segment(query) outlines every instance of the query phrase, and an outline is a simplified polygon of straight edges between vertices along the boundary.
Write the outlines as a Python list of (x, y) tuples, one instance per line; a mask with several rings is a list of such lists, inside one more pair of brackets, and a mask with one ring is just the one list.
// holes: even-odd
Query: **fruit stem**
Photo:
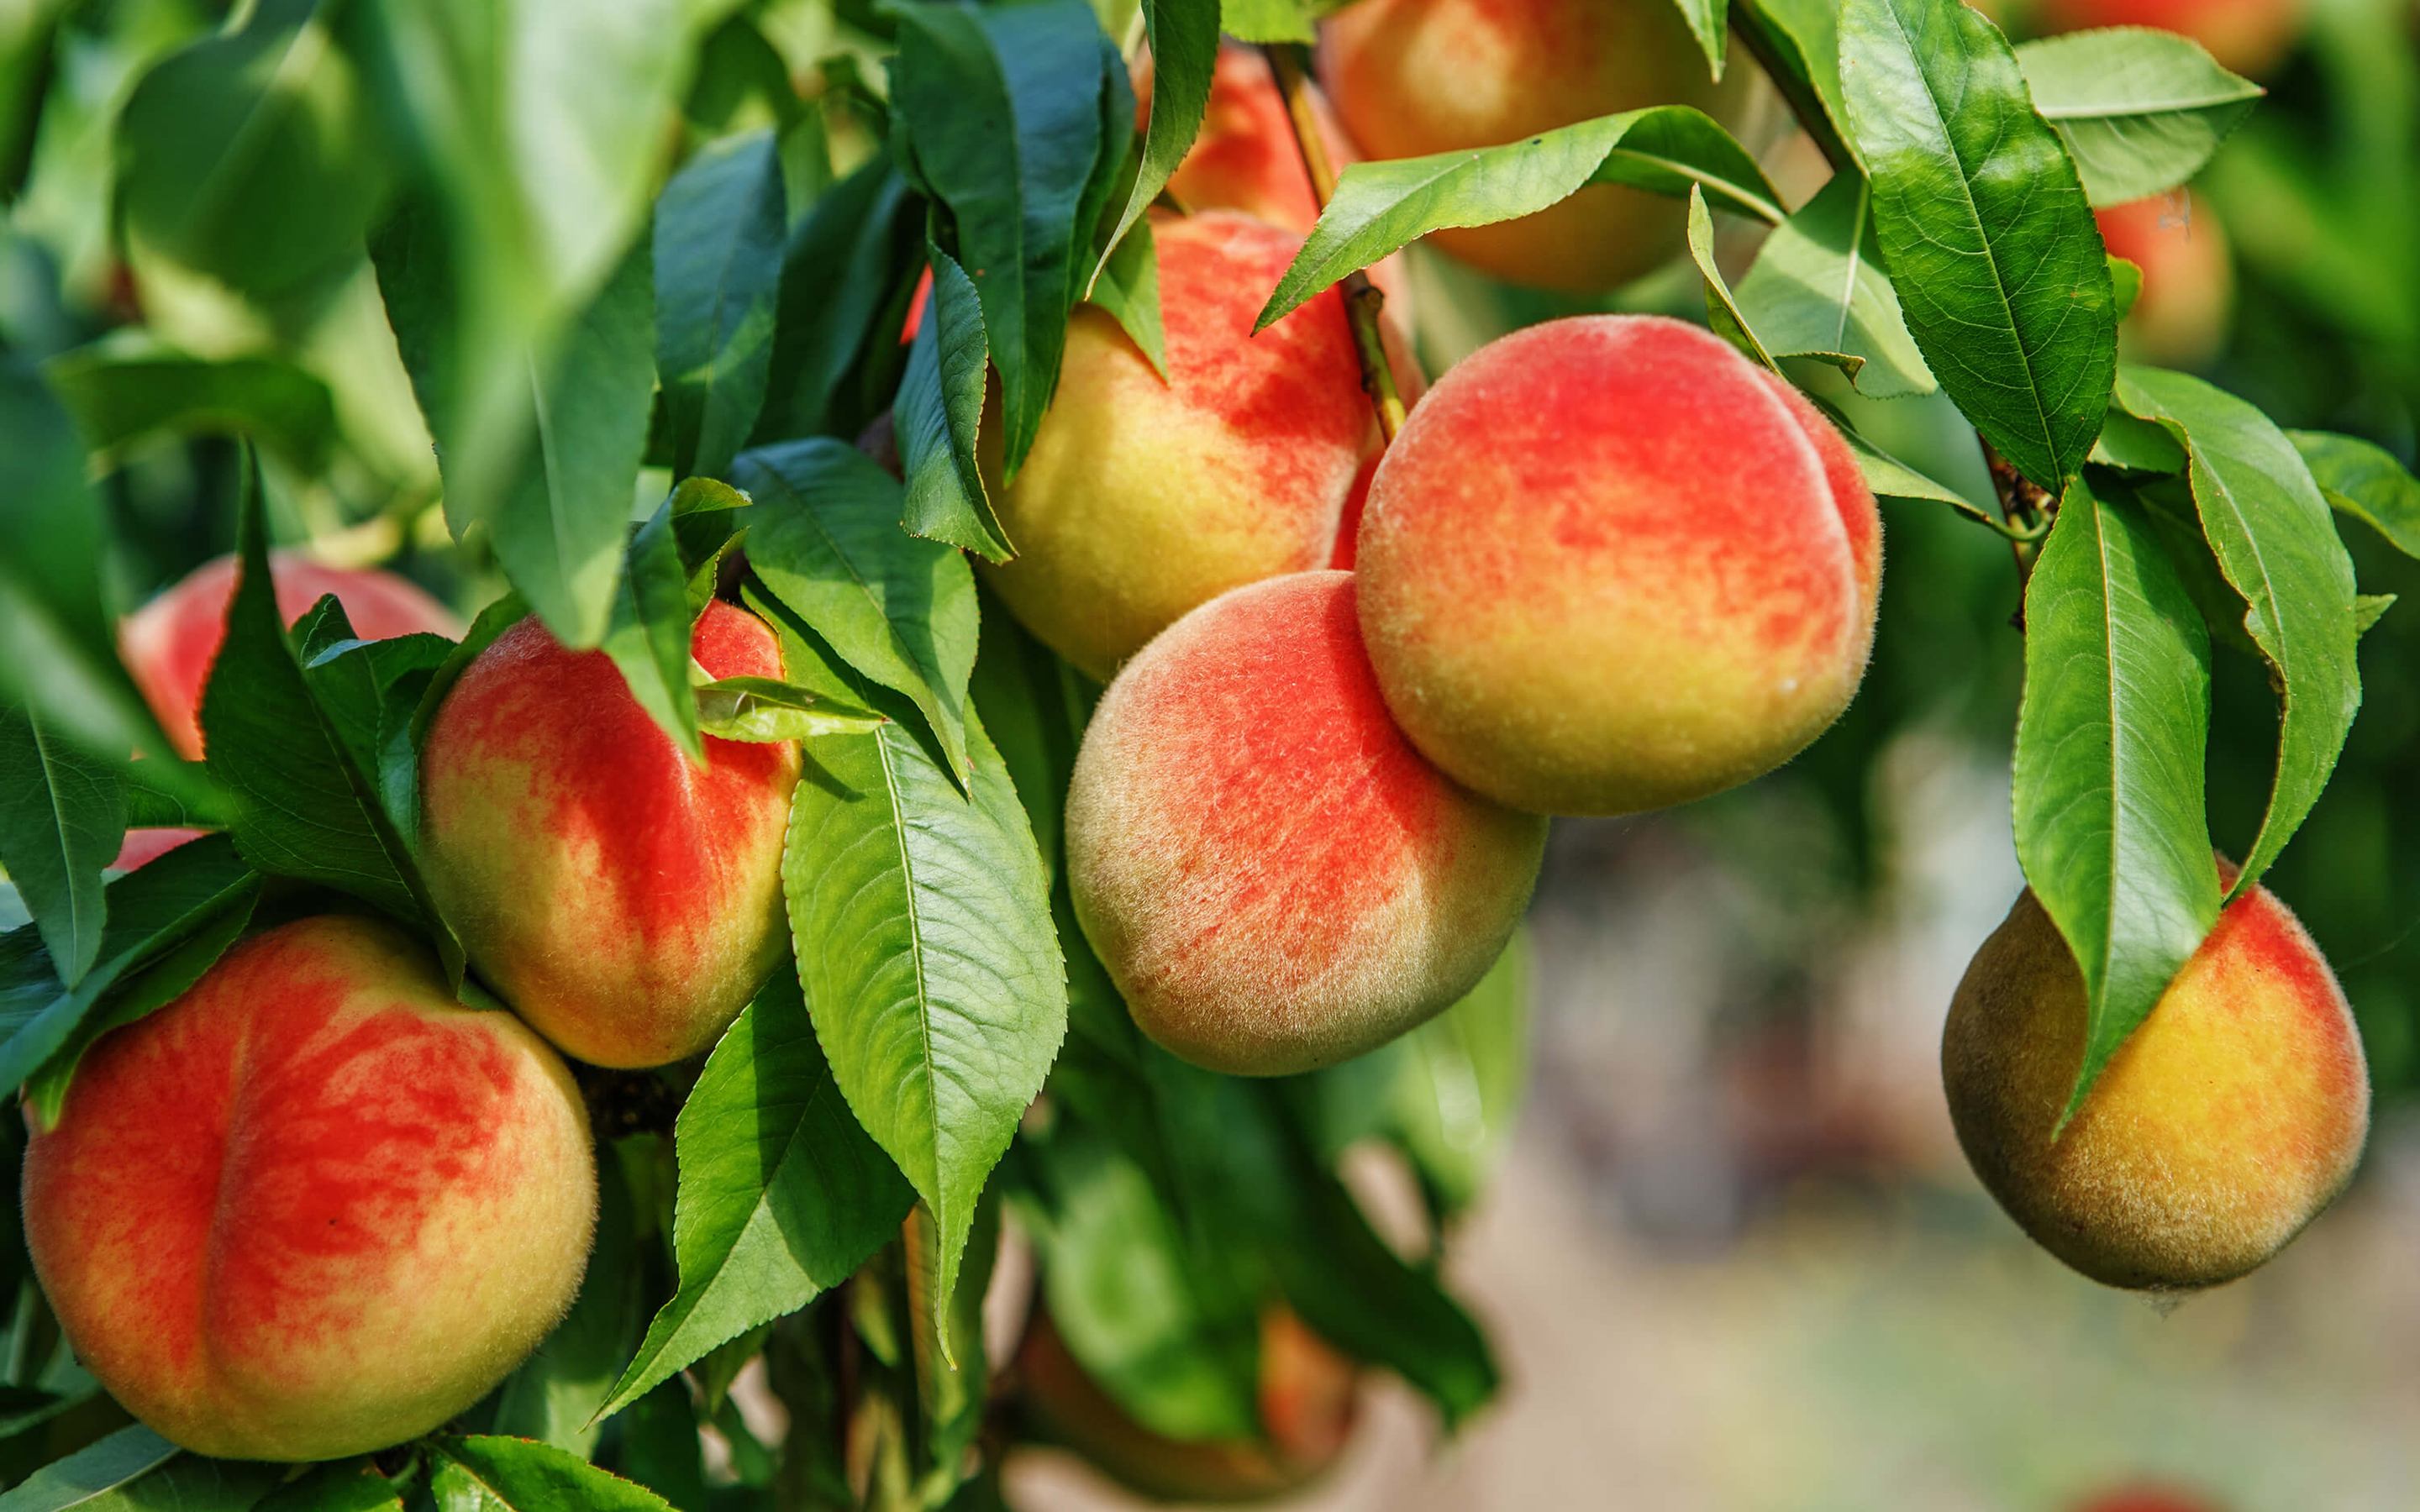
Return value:
[[(1384, 347), (1379, 318), (1385, 297), (1360, 270), (1342, 280), (1342, 296), (1362, 373), (1362, 385), (1376, 410), (1384, 443), (1392, 443), (1407, 415)], [(1281, 94), (1318, 209), (1324, 213), (1334, 194), (1336, 178), (1310, 97), (1307, 79), (1291, 46), (1265, 43), (1262, 49)]]

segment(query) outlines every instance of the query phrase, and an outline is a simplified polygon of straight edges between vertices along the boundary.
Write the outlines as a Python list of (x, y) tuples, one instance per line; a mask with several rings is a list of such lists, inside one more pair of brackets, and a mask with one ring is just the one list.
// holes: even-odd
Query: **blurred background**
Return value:
[[(2273, 1266), (2168, 1313), (2080, 1279), (2026, 1242), (1973, 1181), (1950, 1134), (1935, 1062), (1941, 1018), (1965, 961), (2021, 887), (2009, 836), (2008, 764), (2023, 646), (2009, 625), (2019, 588), (2004, 542), (1936, 507), (1886, 504), (1882, 630), (1862, 692), (1842, 722), (1791, 767), (1719, 799), (1635, 820), (1559, 822), (1532, 915), (1528, 1096), (1499, 1174), (1459, 1231), (1449, 1268), (1495, 1336), (1510, 1383), (1502, 1400), (1450, 1443), (1400, 1387), (1367, 1387), (1358, 1441), (1302, 1507), (2109, 1512), (2405, 1509), (2420, 1501), (2420, 566), (2344, 520), (2363, 592), (2406, 596), (2362, 642), (2365, 703), (2334, 783), (2269, 878), (2333, 960), (2361, 1023), (2379, 1103), (2369, 1157), (2354, 1189)], [(2420, 6), (2394, 0), (2006, 0), (1987, 8), (2017, 37), (2084, 24), (2156, 23), (2189, 32), (2272, 91), (2191, 192), (2103, 213), (2104, 236), (2147, 274), (2124, 337), (2132, 356), (2198, 371), (2288, 424), (2361, 434), (2412, 460), (2420, 379)], [(0, 237), (0, 342), (44, 356), (104, 338), (221, 359), (265, 352), (309, 381), (266, 466), (278, 533), (341, 563), (384, 562), (469, 609), (498, 587), (478, 558), (445, 542), (433, 461), (365, 265), (295, 311), (262, 316), (110, 239), (111, 126), (147, 64), (221, 23), (224, 8), (195, 0), (0, 0), (0, 166), (15, 190)], [(765, 123), (781, 128), (797, 205), (878, 147), (880, 76), (845, 3), (752, 4), (715, 38), (678, 131), (689, 144)], [(105, 486), (125, 549), (109, 564), (129, 605), (231, 546), (234, 448), (224, 440), (157, 438), (129, 444)], [(1685, 266), (1598, 302), (1514, 291), (1414, 248), (1409, 268), (1430, 371), (1512, 327), (1589, 307), (1703, 314), (1698, 276)], [(2214, 834), (2240, 852), (2257, 825), (2273, 763), (2276, 709), (2260, 667), (2221, 648), (2209, 771)], [(1974, 436), (1944, 400), (1860, 401), (1826, 368), (1800, 373), (1893, 453), (1978, 501), (1991, 495)], [(1130, 1504), (1070, 1459), (1035, 1450), (1014, 1465), (1010, 1494), (1028, 1512)], [(1416, 1208), (1402, 1171), (1367, 1150), (1350, 1162), (1356, 1186), (1382, 1215)], [(1822, 177), (1803, 143), (1782, 141), (1771, 162), (1795, 204)], [(1756, 245), (1731, 226), (1721, 250), (1736, 274)]]

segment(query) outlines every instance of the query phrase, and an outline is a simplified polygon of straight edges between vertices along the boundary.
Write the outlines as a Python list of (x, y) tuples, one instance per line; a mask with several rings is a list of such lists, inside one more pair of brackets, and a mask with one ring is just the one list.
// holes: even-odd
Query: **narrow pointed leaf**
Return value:
[(1706, 58), (1712, 77), (1718, 81), (1724, 71), (1728, 20), (1728, 0), (1673, 0)]
[(697, 704), (690, 691), (690, 672), (692, 629), (696, 612), (674, 513), (675, 500), (670, 497), (630, 538), (609, 626), (602, 646), (618, 666), (634, 699), (694, 762), (704, 762)]
[(323, 471), (338, 432), (333, 393), (323, 380), (283, 358), (250, 357), (210, 362), (159, 349), (126, 351), (85, 348), (54, 360), (45, 371), (72, 413), (87, 446), (114, 460), (146, 439), (161, 434), (233, 434), (250, 437), (309, 475)]
[[(1735, 26), (1757, 29), (1774, 42), (1786, 66), (1793, 62), (1801, 68), (1823, 118), (1807, 122), (1806, 128), (1821, 141), (1828, 135), (1842, 156), (1862, 164), (1854, 141), (1848, 136), (1848, 118), (1840, 83), (1838, 0), (1736, 0)], [(1794, 102), (1804, 99), (1794, 84), (1790, 86)], [(1826, 158), (1834, 156), (1827, 146)]]
[(796, 741), (824, 735), (869, 733), (887, 721), (883, 715), (853, 707), (773, 679), (737, 677), (700, 684), (695, 689), (701, 722), (706, 733), (723, 739), (758, 742)]
[(669, 1504), (651, 1490), (595, 1466), (563, 1449), (533, 1441), (489, 1436), (441, 1440), (430, 1447), (430, 1486), (441, 1512), (553, 1512), (575, 1507), (584, 1512), (675, 1512)]
[(659, 201), (654, 229), (657, 361), (673, 433), (675, 475), (721, 476), (755, 425), (768, 386), (783, 244), (787, 227), (781, 162), (770, 130), (702, 150), (666, 187)]
[(2172, 32), (2147, 27), (2114, 27), (2068, 33), (2029, 42), (2015, 50), (2037, 109), (2065, 141), (2090, 200), (2097, 208), (2119, 204), (2172, 190), (2196, 174), (2265, 91), (2220, 67), (2198, 43)]
[(75, 987), (94, 964), (101, 944), (106, 908), (101, 872), (114, 860), (124, 836), (127, 801), (117, 772), (59, 738), (38, 715), (23, 707), (0, 707), (0, 863), (39, 929), (64, 983)]
[(2287, 433), (2332, 506), (2366, 522), (2409, 557), (2420, 558), (2420, 480), (2390, 453), (2373, 443), (2351, 437), (2317, 431), (2291, 431)]
[(1813, 198), (1773, 231), (1736, 290), (1736, 304), (1776, 354), (1863, 359), (1852, 374), (1857, 391), (1874, 398), (1933, 393), (1939, 387), (1907, 329), (1897, 294), (1877, 257), (1869, 210), (1871, 188), (1860, 174), (1838, 172)]
[(1110, 263), (1194, 142), (1206, 113), (1221, 28), (1219, 0), (1143, 0), (1142, 10), (1152, 66), (1152, 95), (1138, 174), (1106, 241), (1107, 249), (1092, 271), (1087, 297), (1094, 298)]
[(2229, 898), (2254, 886), (2299, 826), (2328, 780), (2360, 705), (2354, 574), (2324, 498), (2292, 441), (2256, 408), (2197, 378), (2156, 369), (2128, 367), (2118, 381), (2118, 402), (2131, 413), (2161, 424), (2190, 452), (2192, 490), (2204, 532), (2224, 575), (2248, 607), (2242, 625), (2269, 663), (2281, 690), (2282, 716), (2277, 764), (2268, 808)]
[(1219, 0), (1220, 28), (1239, 40), (1255, 43), (1309, 43), (1315, 39), (1315, 30), (1303, 0)]
[(1779, 195), (1754, 159), (1717, 122), (1689, 106), (1661, 106), (1585, 121), (1498, 147), (1418, 158), (1358, 163), (1342, 170), (1334, 197), (1256, 319), (1261, 331), (1332, 285), (1435, 229), (1483, 225), (1532, 214), (1593, 183), (1621, 183), (1685, 200), (1694, 187), (1702, 190), (1710, 205), (1774, 224), (1784, 219)]
[(1705, 284), (1708, 318), (1711, 328), (1764, 369), (1778, 374), (1777, 363), (1748, 324), (1714, 257), (1712, 216), (1697, 185), (1690, 186), (1686, 228), (1688, 248)]
[(892, 413), (905, 479), (902, 522), (911, 533), (976, 552), (998, 563), (1016, 554), (990, 503), (976, 454), (985, 408), (989, 346), (982, 309), (974, 287), (955, 260), (932, 248), (933, 292), (931, 308), (912, 345)]
[(2010, 46), (1987, 19), (1955, 0), (1847, 0), (1840, 13), (1840, 70), (1850, 126), (1869, 171), (1877, 241), (1887, 261), (1910, 332), (1939, 384), (1979, 430), (2026, 477), (2055, 493), (2079, 471), (2099, 432), (2116, 367), (2114, 294), (2102, 246), (2080, 181), (2056, 133), (2037, 116)]
[(1164, 380), (1167, 376), (1164, 327), (1159, 297), (1156, 248), (1149, 221), (1137, 223), (1105, 260), (1090, 293), (1090, 301), (1111, 315)]
[(820, 438), (751, 451), (735, 465), (733, 476), (757, 501), (748, 547), (751, 567), (775, 597), (804, 620), (860, 674), (908, 697), (928, 720), (956, 777), (963, 782), (968, 769), (967, 689), (978, 648), (973, 574), (959, 551), (900, 528), (901, 486), (872, 460), (843, 442)]
[(816, 1040), (794, 969), (780, 970), (719, 1042), (677, 1119), (675, 1135), (680, 1172), (673, 1227), (681, 1288), (657, 1314), (644, 1341), (598, 1413), (609, 1417), (721, 1343), (761, 1323), (795, 1311), (847, 1277), (894, 1233), (912, 1204), (914, 1194), (849, 1112)]
[(2033, 891), (2073, 951), (2086, 982), (2088, 1014), (2086, 1053), (2068, 1107), (2071, 1114), (2125, 1037), (2142, 1021), (2216, 921), (2219, 887), (2204, 810), (2203, 762), (2210, 710), (2209, 643), (2199, 613), (2138, 505), (2095, 498), (2080, 481), (2070, 488), (2025, 594), (2025, 677), (2015, 748), (2014, 810), (2017, 854)]

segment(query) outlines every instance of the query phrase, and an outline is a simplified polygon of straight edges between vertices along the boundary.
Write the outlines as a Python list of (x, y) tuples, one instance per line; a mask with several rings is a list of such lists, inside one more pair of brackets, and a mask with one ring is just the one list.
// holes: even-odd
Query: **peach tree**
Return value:
[[(2292, 429), (2205, 378), (2118, 359), (2142, 270), (2107, 253), (2093, 210), (2174, 191), (2199, 173), (2262, 93), (2181, 37), (2131, 28), (2024, 43), (1949, 0), (1631, 0), (1670, 41), (1661, 73), (1577, 120), (1357, 162), (1309, 79), (1395, 0), (1343, 8), (1298, 0), (37, 0), (0, 23), (0, 858), (17, 903), (0, 948), (0, 1084), (21, 1088), (28, 1214), (1, 1245), (0, 1508), (993, 1508), (1012, 1446), (1056, 1441), (1149, 1493), (1264, 1495), (1326, 1469), (1350, 1426), (1355, 1374), (1392, 1373), (1455, 1428), (1501, 1384), (1485, 1334), (1441, 1275), (1444, 1239), (1479, 1195), (1519, 1106), (1528, 1029), (1525, 901), (1544, 821), (1488, 816), (1487, 925), (1386, 1017), (1382, 1043), (1227, 1075), (1169, 1049), (1088, 877), (1130, 830), (1069, 799), (1101, 681), (1225, 585), (1350, 563), (1357, 510), (1400, 507), (1382, 460), (1424, 382), (1385, 308), (1399, 250), (1424, 239), (1522, 279), (1522, 227), (1554, 225), (1552, 284), (1616, 285), (1670, 251), (1688, 259), (1646, 295), (1712, 329), (1677, 337), (1756, 410), (1823, 523), (1943, 513), (2006, 545), (1987, 611), (2023, 633), (2013, 758), (2016, 856), (2083, 984), (2085, 1037), (2053, 1097), (2069, 1115), (2320, 799), (2362, 703), (2356, 648), (2389, 601), (2361, 593), (2344, 535), (2420, 552), (2420, 482), (2372, 440)], [(269, 1358), (257, 1398), (168, 1353), (258, 1348), (227, 1311), (312, 1304), (311, 1357), (391, 1330), (412, 1291), (287, 1257), (310, 1202), (399, 1246), (472, 1209), (426, 1162), (349, 1208), (317, 1183), (414, 1078), (472, 1079), (450, 1062), (331, 1074), (271, 1212), (227, 1197), (242, 1150), (220, 1134), (160, 1206), (205, 1240), (33, 1194), (141, 1153), (70, 1142), (106, 1127), (149, 1149), (190, 1086), (118, 1073), (302, 920), (365, 918), (437, 986), (416, 1011), (518, 1013), (567, 1057), (597, 1178), (497, 1158), (510, 1118), (473, 1130), (483, 1181), (545, 1181), (594, 1224), (575, 1296), (511, 1279), (546, 1235), (496, 1219), (451, 1247), (500, 1269), (431, 1279), (519, 1310), (535, 1350), (431, 1338), (375, 1427), (331, 1439), (246, 1433), (319, 1406)], [(1061, 531), (1042, 492), (1103, 476), (1067, 411), (1094, 393), (1123, 487), (1185, 503), (1224, 486), (1218, 446), (1323, 482), (1300, 541), (1192, 587), (1182, 572), (1229, 547), (1201, 519), (1122, 544), (1121, 496)], [(2266, 809), (2217, 862), (2203, 769), (2217, 658), (2242, 657), (2275, 691)], [(1179, 270), (1207, 216), (1292, 213), (1218, 195), (1213, 145), (1281, 176), (1303, 212), (1252, 284)], [(1989, 462), (1989, 497), (1934, 480), (1859, 430), (1870, 398), (1951, 405)], [(1146, 578), (1123, 641), (1077, 644), (1020, 597), (1045, 549), (1066, 554), (1076, 620)], [(1338, 1172), (1343, 1149), (1389, 1146), (1425, 1208), (1418, 1243), (1384, 1237)], [(1768, 84), (1824, 165), (1819, 185), (1787, 194), (1739, 103)], [(460, 609), (410, 607), (272, 548), (406, 570)], [(1856, 684), (1875, 592), (1841, 546), (1837, 587)], [(1258, 878), (1301, 841), (1203, 824)], [(445, 1114), (418, 1112), (376, 1159), (464, 1143)], [(1626, 807), (1719, 787), (1789, 758), (1838, 708), (1730, 774)], [(1211, 764), (1295, 714), (1283, 681)], [(1281, 398), (1203, 421), (1183, 409), (1264, 382)], [(1335, 905), (1336, 889), (1272, 895), (1280, 924)], [(228, 546), (234, 558), (143, 611), (151, 590)], [(1174, 737), (1120, 716), (1137, 762)], [(1525, 422), (1578, 429), (1550, 395)]]

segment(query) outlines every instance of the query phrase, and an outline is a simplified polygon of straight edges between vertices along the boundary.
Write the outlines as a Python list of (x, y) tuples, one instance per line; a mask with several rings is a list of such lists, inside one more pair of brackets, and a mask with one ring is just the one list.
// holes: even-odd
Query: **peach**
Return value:
[(2209, 204), (2196, 194), (2179, 202), (2164, 195), (2099, 210), (2095, 214), (2108, 253), (2134, 262), (2144, 274), (2140, 295), (2119, 328), (2120, 349), (2129, 360), (2185, 368), (2206, 367), (2225, 347), (2234, 303), (2234, 272), (2224, 229)]
[(317, 1460), (365, 1453), (428, 1431), (473, 1404), (535, 1347), (566, 1311), (584, 1269), (597, 1199), (589, 1131), (582, 1101), (563, 1062), (512, 1014), (460, 1007), (427, 951), (387, 923), (331, 915), (287, 924), (240, 942), (174, 1003), (97, 1041), (70, 1087), (56, 1128), (32, 1135), (23, 1168), (25, 1233), (37, 1273), (78, 1359), (126, 1409), (165, 1438), (200, 1454), (242, 1459)]
[(1078, 921), (1145, 1033), (1184, 1059), (1234, 1074), (1279, 1074), (1315, 1069), (1364, 1052), (1426, 1020), (1468, 992), (1501, 951), (1524, 909), (1542, 857), (1545, 824), (1467, 793), (1419, 757), (1388, 717), (1355, 625), (1355, 574), (1316, 570), (1233, 590), (1186, 616), (1131, 662), (1103, 696), (1079, 749), (1065, 807), (1069, 879)]
[(1047, 1313), (1036, 1313), (1019, 1347), (1015, 1367), (1034, 1428), (1043, 1439), (1070, 1448), (1123, 1485), (1153, 1499), (1233, 1502), (1273, 1497), (1306, 1486), (1334, 1465), (1350, 1437), (1357, 1414), (1357, 1368), (1280, 1304), (1272, 1304), (1262, 1315), (1259, 1394), (1260, 1437), (1241, 1440), (1183, 1441), (1167, 1438), (1136, 1422), (1073, 1357)]
[(2298, 42), (2304, 25), (2306, 0), (2041, 0), (2036, 21), (2043, 34), (2118, 26), (2145, 26), (2177, 33), (2198, 42), (2225, 69), (2255, 79), (2272, 75)]
[[(198, 714), (203, 689), (225, 635), (225, 616), (237, 587), (238, 559), (229, 554), (209, 561), (129, 615), (119, 628), (119, 647), (126, 667), (178, 751), (188, 759), (200, 759), (203, 748)], [(465, 631), (460, 619), (411, 581), (385, 571), (333, 568), (293, 552), (280, 550), (271, 555), (271, 576), (280, 614), (290, 626), (326, 594), (337, 596), (357, 637), (373, 640), (428, 631), (458, 640)]]
[[(791, 791), (801, 768), (796, 744), (705, 740), (706, 763), (695, 765), (635, 702), (607, 654), (566, 650), (533, 616), (509, 629), (467, 667), (433, 719), (423, 752), (423, 868), (432, 895), (482, 976), (539, 1031), (569, 1056), (606, 1067), (663, 1065), (706, 1050), (783, 957), (786, 945), (780, 872)], [(783, 677), (783, 668), (773, 632), (748, 612), (720, 600), (709, 603), (692, 632), (692, 657), (713, 676)]]
[(1504, 804), (1543, 813), (1618, 814), (1705, 796), (1786, 762), (1831, 723), (1854, 693), (1871, 643), (1879, 577), (1879, 515), (1845, 443), (1807, 402), (1702, 329), (1658, 316), (1585, 316), (1535, 325), (1491, 343), (1448, 373), (1428, 394), (1379, 465), (1360, 528), (1357, 562), (1362, 630), (1388, 705), (1417, 748), (1458, 781)]
[(2087, 1004), (2085, 981), (2068, 946), (2029, 889), (1977, 953), (1957, 990), (1943, 1035), (1942, 1066), (1949, 1110), (1960, 1142), (1981, 1181), (2034, 1240), (2083, 1274), (2117, 1288), (2194, 1289), (2234, 1279), (2266, 1261), (2309, 1223), (2350, 1180), (2367, 1132), (2369, 1094), (2362, 1045), (2345, 996), (2316, 946), (2283, 903), (2258, 886), (2232, 903), (2147, 1017), (2119, 1048), (2063, 1132), (2056, 1129), (2085, 1053)]
[[(1653, 104), (1690, 104), (1737, 127), (1750, 110), (1757, 72), (1735, 47), (1722, 83), (1712, 82), (1706, 61), (1675, 7), (1664, 0), (1359, 0), (1324, 22), (1320, 73), (1342, 122), (1362, 149), (1377, 159), (1401, 159), (1510, 144), (1542, 131)], [(1529, 218), (1480, 227), (1439, 230), (1429, 238), (1440, 250), (1490, 275), (1521, 284), (1580, 293), (1632, 281), (1680, 252), (1685, 215), (1679, 202), (1623, 186), (1597, 184)]]
[(1187, 611), (1234, 586), (1328, 563), (1356, 471), (1379, 440), (1339, 293), (1329, 289), (1256, 337), (1250, 331), (1262, 303), (1301, 245), (1296, 235), (1231, 210), (1155, 219), (1169, 378), (1164, 381), (1109, 315), (1085, 305), (1071, 319), (1059, 387), (1029, 456), (1013, 483), (1000, 486), (996, 454), (988, 463), (999, 517), (1020, 556), (982, 569), (1012, 611), (1037, 638), (1101, 680)]

